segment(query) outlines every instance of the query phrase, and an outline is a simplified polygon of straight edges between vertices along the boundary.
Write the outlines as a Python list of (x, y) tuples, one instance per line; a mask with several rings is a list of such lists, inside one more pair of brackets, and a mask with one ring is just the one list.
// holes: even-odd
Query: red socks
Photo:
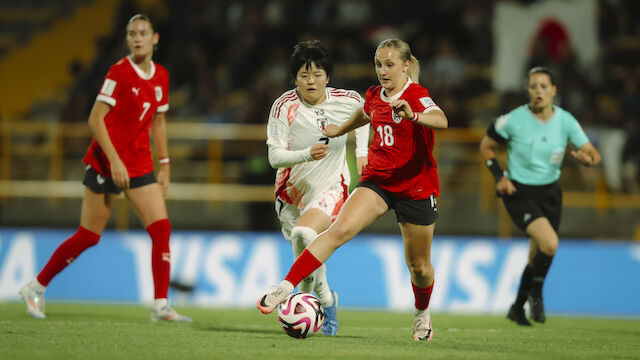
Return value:
[(415, 298), (415, 308), (419, 310), (424, 310), (428, 307), (434, 283), (433, 283), (428, 287), (424, 288), (420, 288), (415, 285), (412, 282), (412, 286)]
[(76, 232), (62, 243), (58, 247), (54, 252), (45, 266), (41, 271), (37, 277), (38, 282), (43, 286), (47, 286), (54, 276), (55, 276), (78, 257), (82, 252), (88, 248), (97, 244), (100, 238), (100, 235), (92, 232), (80, 226)]
[(152, 271), (154, 281), (155, 299), (167, 298), (168, 289), (170, 278), (170, 259), (171, 261), (169, 242), (171, 230), (171, 226), (168, 219), (163, 219), (155, 222), (150, 225), (146, 229), (150, 236), (152, 241), (152, 251), (151, 255)]
[(285, 279), (291, 283), (294, 287), (298, 285), (301, 281), (318, 268), (323, 264), (315, 257), (315, 256), (306, 249), (305, 249), (299, 257), (295, 261)]

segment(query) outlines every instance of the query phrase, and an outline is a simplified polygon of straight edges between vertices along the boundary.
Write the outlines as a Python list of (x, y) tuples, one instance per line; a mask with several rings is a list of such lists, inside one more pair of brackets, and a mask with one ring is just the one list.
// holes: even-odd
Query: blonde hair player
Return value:
[(356, 189), (346, 202), (336, 221), (310, 243), (293, 265), (285, 278), (276, 289), (258, 299), (257, 308), (264, 313), (270, 313), (290, 294), (295, 286), (305, 277), (324, 263), (335, 250), (347, 242), (373, 221), (391, 209), (395, 211), (405, 247), (405, 259), (410, 272), (415, 304), (413, 327), (413, 340), (430, 340), (434, 337), (428, 305), (434, 284), (434, 270), (431, 260), (431, 248), (436, 220), (438, 216), (436, 199), (439, 195), (439, 183), (435, 161), (432, 154), (434, 142), (434, 129), (447, 129), (448, 121), (444, 114), (431, 98), (427, 89), (418, 84), (419, 66), (418, 60), (413, 56), (407, 43), (398, 39), (388, 39), (380, 43), (375, 51), (374, 64), (380, 85), (369, 88), (366, 93), (364, 106), (353, 114), (349, 120), (341, 126), (329, 124), (323, 133), (330, 138), (342, 135), (354, 129), (371, 124), (374, 135), (369, 147), (368, 162)]
[[(169, 243), (171, 228), (168, 218), (164, 196), (168, 188), (170, 171), (167, 142), (165, 112), (169, 109), (168, 99), (169, 77), (167, 70), (152, 61), (153, 50), (160, 39), (147, 15), (137, 14), (130, 19), (126, 28), (126, 41), (130, 54), (111, 66), (89, 116), (89, 124), (94, 136), (83, 161), (86, 165), (84, 181), (85, 191), (78, 230), (58, 247), (36, 278), (21, 288), (19, 292), (29, 314), (35, 318), (45, 318), (44, 293), (51, 280), (87, 249), (97, 244), (106, 225), (118, 195), (123, 191), (151, 238), (152, 244), (151, 263), (154, 282), (154, 302), (151, 313), (151, 320), (174, 321), (183, 322), (192, 320), (188, 317), (177, 314), (169, 305), (167, 298), (170, 275), (170, 250)], [(160, 169), (156, 180), (150, 146), (149, 131), (153, 135), (156, 152), (159, 158)]]

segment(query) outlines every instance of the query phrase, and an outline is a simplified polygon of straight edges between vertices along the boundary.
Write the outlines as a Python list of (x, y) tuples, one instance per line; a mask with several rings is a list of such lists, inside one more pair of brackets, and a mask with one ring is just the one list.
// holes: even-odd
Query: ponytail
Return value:
[(408, 76), (411, 81), (419, 85), (419, 81), (420, 67), (418, 59), (414, 56), (410, 54), (410, 62), (407, 73)]

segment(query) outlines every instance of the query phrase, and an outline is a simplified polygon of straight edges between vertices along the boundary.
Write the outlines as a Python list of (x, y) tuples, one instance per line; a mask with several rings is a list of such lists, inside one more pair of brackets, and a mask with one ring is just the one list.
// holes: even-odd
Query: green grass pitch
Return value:
[(446, 314), (436, 313), (432, 315), (435, 336), (432, 342), (415, 342), (411, 340), (411, 314), (380, 311), (343, 310), (339, 312), (340, 329), (338, 337), (325, 337), (319, 334), (303, 340), (289, 338), (278, 326), (275, 314), (263, 315), (254, 309), (235, 309), (177, 308), (180, 312), (193, 317), (194, 323), (186, 324), (154, 323), (149, 320), (150, 309), (140, 306), (51, 303), (47, 305), (47, 320), (36, 320), (29, 317), (21, 303), (0, 303), (0, 358), (5, 359), (305, 359), (564, 359), (640, 359), (640, 319), (628, 319), (580, 318), (549, 316), (547, 323), (529, 328), (519, 327), (502, 316)]

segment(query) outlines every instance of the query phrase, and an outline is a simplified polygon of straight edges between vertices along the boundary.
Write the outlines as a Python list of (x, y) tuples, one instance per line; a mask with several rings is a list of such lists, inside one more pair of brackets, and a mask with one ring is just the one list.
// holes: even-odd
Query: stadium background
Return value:
[[(126, 54), (124, 31), (128, 18), (139, 11), (150, 15), (161, 40), (153, 60), (167, 67), (171, 76), (169, 144), (172, 163), (172, 185), (168, 198), (169, 217), (177, 231), (230, 232), (242, 237), (245, 231), (259, 231), (277, 239), (279, 230), (272, 206), (274, 173), (266, 159), (265, 124), (271, 102), (292, 84), (287, 74), (287, 58), (294, 43), (316, 37), (333, 50), (336, 67), (329, 85), (363, 91), (377, 82), (371, 60), (377, 42), (387, 37), (407, 39), (422, 66), (421, 80), (450, 119), (450, 129), (435, 134), (442, 193), (436, 237), (452, 237), (465, 247), (481, 238), (498, 247), (519, 244), (520, 236), (492, 192), (493, 181), (479, 158), (478, 144), (487, 125), (497, 116), (527, 101), (521, 82), (525, 69), (534, 64), (548, 64), (559, 75), (557, 102), (577, 117), (604, 158), (601, 168), (585, 169), (566, 158), (561, 183), (565, 192), (561, 244), (574, 243), (592, 250), (603, 244), (628, 249), (608, 259), (614, 265), (619, 257), (637, 260), (623, 271), (638, 274), (637, 242), (640, 238), (640, 199), (638, 173), (640, 154), (640, 4), (631, 0), (519, 1), (408, 1), (401, 3), (358, 0), (269, 1), (85, 0), (5, 1), (0, 4), (0, 139), (1, 143), (0, 170), (0, 299), (16, 299), (14, 287), (39, 268), (62, 235), (53, 230), (43, 233), (37, 229), (71, 229), (77, 226), (82, 190), (82, 157), (90, 139), (86, 118), (109, 66)], [(141, 230), (140, 223), (121, 199), (110, 222), (109, 229)], [(23, 246), (16, 234), (32, 236), (35, 246), (31, 264), (10, 256), (15, 245)], [(390, 213), (365, 230), (365, 237), (398, 233), (394, 218)], [(131, 293), (124, 301), (145, 301), (140, 295)], [(65, 292), (59, 298), (88, 299)], [(89, 262), (77, 270), (79, 282)], [(114, 233), (115, 242), (123, 241), (121, 233)], [(640, 312), (636, 304), (627, 314)]]

